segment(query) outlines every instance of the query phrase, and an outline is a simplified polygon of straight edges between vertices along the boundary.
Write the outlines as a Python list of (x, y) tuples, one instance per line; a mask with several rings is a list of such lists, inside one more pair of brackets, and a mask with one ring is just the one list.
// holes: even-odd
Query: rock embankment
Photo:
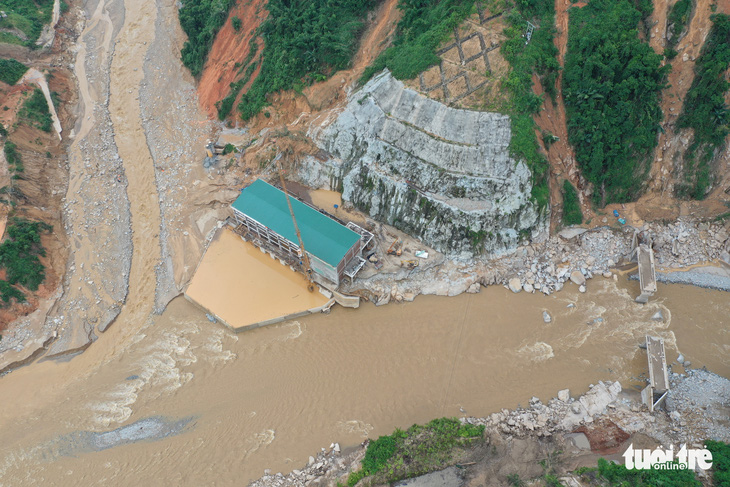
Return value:
[[(707, 223), (686, 218), (668, 225), (652, 223), (637, 229), (630, 227), (602, 227), (591, 229), (569, 228), (545, 241), (519, 247), (515, 252), (497, 259), (482, 258), (465, 261), (449, 256), (438, 266), (429, 266), (426, 260), (415, 271), (401, 270), (388, 274), (381, 273), (356, 281), (351, 290), (360, 289), (370, 294), (376, 303), (399, 295), (411, 298), (419, 294), (455, 295), (465, 292), (478, 292), (478, 285), (503, 284), (514, 292), (544, 293), (548, 295), (561, 290), (568, 281), (574, 282), (582, 292), (590, 285), (590, 279), (596, 276), (613, 277), (615, 268), (629, 257), (635, 232), (644, 241), (653, 243), (657, 265), (657, 280), (668, 282), (680, 282), (718, 289), (730, 289), (730, 233), (727, 227), (719, 223)], [(719, 262), (721, 267), (710, 267), (684, 272), (676, 271), (684, 266), (704, 263)]]
[(501, 255), (514, 249), (525, 236), (538, 236), (546, 219), (531, 200), (531, 173), (523, 162), (513, 160), (508, 152), (511, 136), (510, 117), (501, 114), (454, 109), (410, 90), (386, 71), (371, 80), (360, 90), (352, 94), (345, 108), (330, 125), (310, 130), (310, 135), (327, 156), (307, 158), (300, 170), (301, 178), (310, 186), (342, 190), (344, 199), (372, 217), (413, 235), (438, 251), (452, 253)]

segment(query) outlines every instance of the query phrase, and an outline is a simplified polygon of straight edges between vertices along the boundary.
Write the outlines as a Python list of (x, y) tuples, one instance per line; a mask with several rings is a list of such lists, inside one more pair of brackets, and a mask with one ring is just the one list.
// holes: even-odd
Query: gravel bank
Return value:
[(502, 284), (509, 287), (515, 292), (543, 293), (548, 295), (561, 290), (569, 280), (588, 287), (590, 279), (596, 275), (611, 277), (616, 266), (625, 263), (631, 252), (633, 236), (636, 230), (644, 241), (652, 240), (658, 269), (657, 278), (666, 282), (677, 282), (728, 290), (728, 279), (721, 273), (711, 270), (697, 270), (690, 272), (674, 272), (681, 268), (707, 262), (730, 261), (730, 235), (726, 227), (717, 223), (710, 224), (690, 219), (681, 219), (676, 222), (666, 225), (651, 223), (637, 229), (630, 227), (601, 227), (586, 231), (582, 229), (568, 229), (542, 243), (534, 243), (520, 247), (513, 254), (493, 260), (485, 258), (470, 262), (448, 257), (438, 266), (425, 261), (415, 270), (400, 269), (390, 273), (380, 273), (366, 279), (357, 280), (349, 291), (360, 291), (378, 304), (384, 304), (392, 300), (412, 300), (417, 294), (455, 295), (464, 292), (478, 292), (480, 285)]

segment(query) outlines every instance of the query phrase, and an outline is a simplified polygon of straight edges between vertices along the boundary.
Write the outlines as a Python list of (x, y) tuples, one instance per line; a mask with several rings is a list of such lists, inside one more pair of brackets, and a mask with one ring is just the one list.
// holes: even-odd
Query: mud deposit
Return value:
[(329, 300), (317, 291), (309, 292), (304, 276), (283, 265), (276, 259), (262, 252), (252, 244), (244, 241), (237, 235), (228, 229), (223, 229), (209, 247), (186, 293), (189, 298), (225, 321), (229, 326), (237, 328), (322, 306)]

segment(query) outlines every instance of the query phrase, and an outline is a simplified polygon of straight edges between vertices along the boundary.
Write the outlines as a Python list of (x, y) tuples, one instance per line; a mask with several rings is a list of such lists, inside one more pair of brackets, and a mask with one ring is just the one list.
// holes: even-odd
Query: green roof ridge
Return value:
[[(335, 268), (349, 250), (360, 237), (360, 235), (295, 198), (289, 197), (306, 251)], [(298, 241), (284, 192), (261, 179), (257, 180), (243, 190), (232, 206), (236, 209), (270, 229), (298, 246)]]

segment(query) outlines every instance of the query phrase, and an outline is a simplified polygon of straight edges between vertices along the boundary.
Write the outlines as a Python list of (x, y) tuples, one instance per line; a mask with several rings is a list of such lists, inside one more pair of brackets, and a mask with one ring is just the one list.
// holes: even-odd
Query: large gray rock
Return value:
[(509, 153), (511, 135), (510, 118), (501, 114), (454, 109), (408, 89), (385, 70), (351, 96), (346, 108), (334, 119), (311, 128), (309, 134), (324, 152), (307, 159), (300, 166), (300, 175), (306, 184), (343, 190), (343, 198), (376, 219), (392, 225), (418, 238), (439, 251), (452, 253), (501, 255), (512, 250), (526, 237), (535, 237), (545, 229), (546, 212), (540, 214), (531, 199), (531, 174), (524, 162), (512, 160)]
[(460, 472), (457, 467), (450, 467), (446, 469), (396, 483), (394, 487), (459, 487), (464, 483)]
[(570, 280), (577, 285), (580, 286), (584, 285), (586, 282), (586, 280), (582, 272), (578, 270), (572, 272), (570, 276)]
[(515, 277), (515, 278), (510, 279), (510, 280), (508, 284), (509, 289), (514, 293), (519, 293), (522, 289), (522, 284), (520, 279)]

